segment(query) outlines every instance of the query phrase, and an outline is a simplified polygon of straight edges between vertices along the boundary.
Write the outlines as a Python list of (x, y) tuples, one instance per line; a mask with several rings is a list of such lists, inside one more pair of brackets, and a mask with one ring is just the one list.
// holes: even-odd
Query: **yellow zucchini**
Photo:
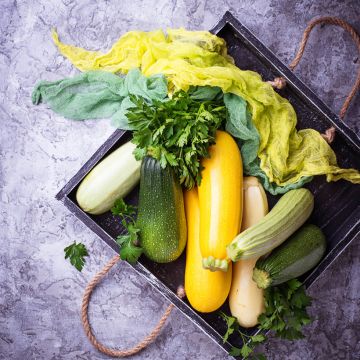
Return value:
[(200, 218), (199, 203), (197, 189), (193, 188), (192, 190), (184, 191), (185, 209), (187, 222), (188, 236), (186, 254), (185, 281), (185, 290), (188, 301), (195, 310), (206, 313), (217, 310), (225, 301), (230, 290), (232, 274), (232, 267), (230, 262), (227, 273), (219, 271), (213, 272), (206, 270), (202, 267), (202, 256), (200, 250), (200, 240), (199, 236), (200, 224)]
[[(231, 314), (236, 317), (240, 325), (246, 328), (256, 326), (258, 317), (264, 310), (264, 303), (263, 290), (258, 288), (256, 284), (252, 279), (253, 269), (258, 258), (241, 260), (233, 264), (233, 275), (232, 284), (229, 297), (229, 302)], [(254, 225), (268, 213), (268, 205), (266, 195), (262, 186), (256, 177), (244, 177), (243, 183), (244, 195), (244, 201), (242, 225), (242, 231)]]
[(242, 162), (239, 149), (234, 139), (227, 133), (223, 131), (216, 131), (216, 144), (210, 147), (209, 151), (210, 157), (203, 159), (202, 164), (203, 167), (201, 184), (198, 189), (200, 209), (200, 244), (204, 267), (213, 271), (219, 270), (223, 271), (227, 271), (229, 261), (226, 251), (226, 247), (234, 238), (239, 232), (241, 224), (242, 200)]

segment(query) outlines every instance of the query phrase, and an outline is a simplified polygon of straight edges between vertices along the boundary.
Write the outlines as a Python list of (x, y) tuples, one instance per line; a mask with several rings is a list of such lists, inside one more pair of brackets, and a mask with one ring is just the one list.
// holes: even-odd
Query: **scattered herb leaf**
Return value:
[(64, 249), (65, 255), (65, 259), (69, 258), (70, 262), (77, 270), (81, 272), (85, 263), (85, 256), (89, 256), (86, 248), (84, 244), (80, 243), (76, 243), (76, 241), (74, 241), (74, 243), (65, 248)]
[(138, 146), (134, 152), (136, 159), (140, 160), (148, 154), (158, 160), (163, 168), (169, 165), (173, 168), (181, 184), (188, 188), (201, 184), (201, 168), (200, 159), (209, 156), (208, 150), (209, 146), (215, 143), (215, 132), (226, 118), (226, 109), (222, 100), (198, 101), (191, 98), (189, 94), (182, 90), (174, 94), (172, 98), (165, 102), (155, 101), (151, 104), (147, 103), (143, 98), (129, 95), (134, 106), (130, 108), (126, 115), (130, 126), (134, 130), (132, 142)]
[(119, 254), (121, 259), (129, 262), (130, 263), (135, 263), (141, 255), (143, 251), (139, 245), (139, 241), (138, 234), (140, 230), (136, 225), (135, 214), (136, 216), (136, 207), (132, 205), (128, 204), (122, 199), (118, 199), (111, 210), (112, 214), (120, 217), (123, 227), (127, 230), (126, 234), (119, 235), (116, 240), (120, 248)]

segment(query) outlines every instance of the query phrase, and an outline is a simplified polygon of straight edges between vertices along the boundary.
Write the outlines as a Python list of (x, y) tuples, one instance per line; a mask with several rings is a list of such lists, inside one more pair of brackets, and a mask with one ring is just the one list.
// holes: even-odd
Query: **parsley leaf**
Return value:
[(260, 343), (266, 340), (266, 339), (265, 335), (261, 334), (258, 334), (253, 336), (252, 335), (251, 339), (253, 343)]
[(223, 342), (224, 344), (227, 340), (228, 341), (229, 336), (235, 332), (233, 331), (237, 331), (239, 327), (239, 325), (236, 318), (231, 316), (227, 316), (224, 312), (220, 312), (220, 316), (225, 320), (227, 326), (227, 330), (223, 337)]
[(141, 255), (143, 251), (141, 247), (137, 246), (138, 242), (138, 235), (139, 229), (134, 226), (133, 224), (129, 224), (127, 228), (129, 233), (125, 235), (121, 235), (117, 237), (116, 241), (120, 247), (120, 258), (129, 262), (130, 263), (135, 263)]
[(77, 270), (81, 272), (83, 267), (85, 263), (85, 256), (89, 256), (86, 248), (84, 244), (80, 243), (77, 244), (75, 240), (74, 243), (65, 248), (64, 249), (65, 255), (65, 259), (69, 258), (70, 262)]
[(134, 130), (132, 142), (137, 146), (134, 152), (136, 159), (140, 160), (147, 155), (151, 156), (158, 160), (163, 168), (167, 166), (173, 167), (180, 183), (189, 188), (200, 184), (202, 168), (200, 162), (201, 158), (209, 156), (208, 149), (215, 141), (215, 133), (226, 118), (226, 109), (222, 100), (197, 101), (184, 91), (179, 91), (170, 99), (164, 102), (154, 101), (150, 105), (144, 98), (131, 95), (130, 98), (134, 106), (128, 109), (127, 116), (130, 127)]
[(246, 344), (244, 344), (241, 349), (240, 353), (245, 359), (252, 353), (253, 349), (249, 346)]
[(127, 205), (123, 199), (119, 199), (117, 200), (116, 200), (114, 205), (111, 210), (111, 211), (113, 215), (117, 215), (123, 217), (131, 217), (135, 215), (136, 213), (136, 207), (132, 205), (128, 204)]
[(136, 213), (136, 207), (132, 205), (128, 204), (122, 199), (118, 199), (111, 210), (112, 214), (120, 217), (123, 227), (127, 230), (126, 234), (119, 235), (116, 239), (116, 241), (120, 248), (119, 254), (121, 259), (129, 262), (130, 263), (135, 263), (142, 254), (143, 250), (139, 245), (139, 236), (138, 234), (140, 230), (136, 225), (135, 217)]
[(236, 347), (232, 347), (230, 351), (229, 350), (229, 355), (236, 357), (241, 356), (241, 349)]

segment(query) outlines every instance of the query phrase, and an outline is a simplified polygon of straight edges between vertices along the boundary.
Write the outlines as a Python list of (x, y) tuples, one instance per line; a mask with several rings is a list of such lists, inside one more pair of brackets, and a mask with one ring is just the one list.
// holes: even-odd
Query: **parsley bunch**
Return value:
[(301, 330), (303, 326), (310, 323), (311, 319), (307, 313), (306, 308), (311, 305), (311, 297), (306, 295), (304, 286), (296, 279), (292, 279), (286, 283), (275, 287), (270, 287), (265, 290), (265, 312), (259, 316), (260, 329), (275, 331), (277, 336), (284, 339), (292, 340), (305, 338)]
[(221, 125), (226, 116), (226, 108), (222, 101), (197, 101), (191, 98), (189, 94), (183, 91), (179, 91), (170, 99), (164, 102), (156, 101), (149, 105), (142, 97), (130, 96), (133, 105), (126, 114), (130, 127), (134, 130), (132, 142), (137, 145), (134, 153), (137, 160), (140, 160), (148, 154), (158, 160), (164, 169), (167, 165), (173, 167), (181, 184), (188, 188), (192, 188), (195, 184), (199, 185), (201, 180), (201, 172), (202, 168), (200, 162), (201, 158), (209, 156), (208, 150), (209, 146), (215, 143), (215, 132)]
[[(310, 323), (311, 319), (307, 313), (306, 308), (311, 305), (311, 298), (306, 295), (304, 286), (296, 279), (292, 279), (286, 283), (266, 289), (264, 293), (265, 301), (265, 312), (258, 317), (259, 323), (258, 329), (263, 330), (273, 330), (276, 336), (284, 339), (293, 340), (303, 338), (302, 327)], [(229, 355), (236, 356), (241, 356), (246, 359), (250, 356), (255, 359), (266, 359), (263, 354), (253, 353), (255, 346), (266, 340), (266, 336), (262, 334), (258, 334), (250, 336), (242, 332), (236, 318), (220, 312), (220, 316), (226, 321), (227, 329), (222, 341), (226, 342), (231, 334), (238, 333), (241, 337), (243, 345), (242, 348), (232, 347)]]
[(142, 253), (142, 249), (139, 244), (138, 234), (140, 230), (136, 225), (135, 214), (136, 216), (136, 207), (125, 203), (124, 199), (118, 199), (111, 210), (112, 214), (115, 215), (120, 216), (123, 227), (127, 230), (126, 234), (119, 235), (116, 240), (120, 248), (120, 258), (129, 262), (130, 263), (135, 263), (138, 259)]

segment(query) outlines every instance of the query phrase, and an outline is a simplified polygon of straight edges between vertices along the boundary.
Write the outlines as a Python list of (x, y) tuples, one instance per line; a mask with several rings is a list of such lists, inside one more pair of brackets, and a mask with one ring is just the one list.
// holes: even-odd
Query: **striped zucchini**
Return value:
[(326, 249), (326, 242), (325, 237), (320, 228), (311, 224), (306, 224), (297, 231), (286, 241), (273, 251), (270, 256), (265, 259), (259, 259), (253, 271), (253, 279), (257, 284), (258, 287), (264, 289), (268, 287), (277, 285), (302, 275), (314, 267), (320, 261), (324, 254)]
[(171, 168), (168, 165), (164, 170), (158, 161), (151, 157), (145, 157), (142, 162), (141, 169), (139, 201), (137, 224), (140, 229), (140, 244), (146, 257), (157, 263), (165, 263), (173, 261), (179, 257), (185, 248), (187, 236), (187, 231), (183, 195), (181, 187)]
[(309, 217), (313, 209), (314, 203), (313, 196), (309, 190), (303, 188), (299, 189), (291, 190), (281, 197), (277, 204), (273, 208), (265, 217), (256, 224), (238, 235), (227, 247), (227, 251), (229, 258), (233, 261), (237, 261), (241, 259), (247, 259), (257, 257), (264, 255), (281, 244), (301, 226)]

